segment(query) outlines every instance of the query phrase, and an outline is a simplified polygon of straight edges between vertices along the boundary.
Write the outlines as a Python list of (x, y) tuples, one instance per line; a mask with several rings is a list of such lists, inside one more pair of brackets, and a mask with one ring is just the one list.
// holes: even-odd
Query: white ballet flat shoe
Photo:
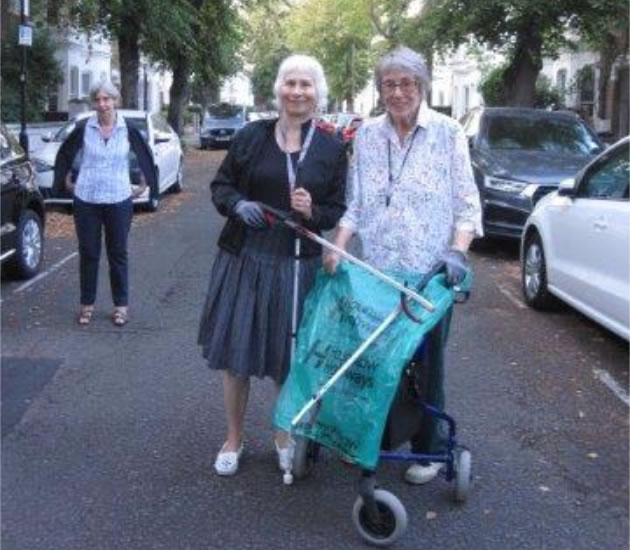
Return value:
[(227, 444), (226, 441), (217, 455), (214, 465), (216, 473), (221, 476), (232, 476), (238, 472), (240, 458), (243, 451), (243, 442), (237, 451), (224, 451)]
[(412, 464), (405, 473), (405, 479), (409, 484), (419, 485), (427, 483), (433, 480), (438, 474), (440, 470), (444, 465), (444, 463), (436, 463), (432, 462), (427, 465), (423, 465), (418, 463)]

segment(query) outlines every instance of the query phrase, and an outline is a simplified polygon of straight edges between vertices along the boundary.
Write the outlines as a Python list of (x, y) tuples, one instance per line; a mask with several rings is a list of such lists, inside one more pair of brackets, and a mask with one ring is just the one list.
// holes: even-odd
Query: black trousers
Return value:
[(128, 259), (127, 244), (133, 213), (133, 206), (131, 198), (118, 203), (108, 204), (89, 203), (74, 197), (74, 212), (75, 228), (78, 240), (80, 261), (80, 303), (85, 306), (94, 304), (96, 297), (101, 250), (102, 234), (104, 229), (106, 249), (108, 260), (111, 291), (114, 306), (128, 306)]

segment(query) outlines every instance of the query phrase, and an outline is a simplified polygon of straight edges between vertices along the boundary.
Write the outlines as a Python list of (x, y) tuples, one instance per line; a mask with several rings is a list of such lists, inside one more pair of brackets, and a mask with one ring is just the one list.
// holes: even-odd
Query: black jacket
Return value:
[[(74, 129), (62, 144), (56, 156), (54, 170), (53, 195), (57, 197), (65, 194), (65, 177), (72, 169), (74, 158), (82, 147), (87, 118), (77, 122)], [(125, 119), (128, 130), (128, 137), (131, 151), (135, 154), (139, 166), (150, 189), (151, 198), (159, 197), (159, 189), (156, 169), (151, 150), (139, 130), (134, 126), (132, 121)]]
[[(234, 254), (239, 254), (247, 227), (233, 213), (234, 206), (240, 199), (248, 199), (252, 181), (252, 169), (259, 162), (266, 143), (274, 138), (274, 127), (276, 120), (259, 120), (248, 124), (238, 132), (210, 187), (212, 194), (212, 200), (219, 213), (228, 218), (219, 238), (218, 245), (223, 249)], [(306, 156), (296, 175), (296, 185), (303, 187), (312, 195), (312, 219), (303, 222), (304, 226), (317, 233), (334, 227), (345, 211), (345, 188), (347, 168), (347, 158), (345, 146), (336, 138), (317, 127)], [(303, 237), (301, 245), (301, 256), (314, 256), (321, 253), (321, 246)], [(310, 121), (302, 125), (302, 143), (309, 128)]]

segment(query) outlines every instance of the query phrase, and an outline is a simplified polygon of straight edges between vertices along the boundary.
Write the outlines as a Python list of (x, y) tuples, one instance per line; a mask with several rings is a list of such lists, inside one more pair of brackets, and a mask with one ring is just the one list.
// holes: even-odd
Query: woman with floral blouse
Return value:
[[(344, 249), (355, 232), (360, 237), (364, 260), (380, 269), (414, 271), (426, 274), (438, 261), (444, 261), (447, 271), (447, 282), (454, 285), (462, 281), (468, 270), (467, 250), (474, 237), (482, 235), (480, 199), (471, 169), (467, 141), (458, 122), (429, 108), (425, 100), (430, 88), (429, 74), (421, 56), (408, 48), (402, 47), (384, 55), (375, 71), (375, 80), (386, 111), (383, 115), (365, 122), (357, 134), (348, 185), (347, 210), (339, 222), (335, 238), (336, 245)], [(415, 358), (426, 390), (425, 400), (440, 409), (444, 408), (443, 375), (443, 357), (451, 316), (451, 310), (427, 337), (426, 342)], [(440, 452), (445, 438), (439, 432), (440, 425), (433, 417), (423, 419), (421, 429), (411, 439), (413, 453)], [(442, 463), (417, 463), (410, 466), (405, 475), (406, 481), (416, 484), (426, 483), (436, 476)], [(324, 258), (324, 268), (333, 274), (340, 259), (338, 254), (330, 253)]]

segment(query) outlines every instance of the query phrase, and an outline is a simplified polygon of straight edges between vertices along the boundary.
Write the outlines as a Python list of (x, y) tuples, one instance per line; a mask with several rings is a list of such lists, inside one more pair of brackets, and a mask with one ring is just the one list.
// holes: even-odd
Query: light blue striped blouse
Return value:
[(131, 187), (129, 175), (129, 153), (130, 149), (127, 126), (123, 117), (117, 114), (115, 126), (110, 137), (105, 140), (101, 135), (96, 115), (92, 115), (88, 120), (86, 124), (83, 145), (83, 153), (80, 170), (75, 189), (75, 196), (86, 202), (104, 204), (110, 204), (120, 202), (130, 197), (131, 193)]

